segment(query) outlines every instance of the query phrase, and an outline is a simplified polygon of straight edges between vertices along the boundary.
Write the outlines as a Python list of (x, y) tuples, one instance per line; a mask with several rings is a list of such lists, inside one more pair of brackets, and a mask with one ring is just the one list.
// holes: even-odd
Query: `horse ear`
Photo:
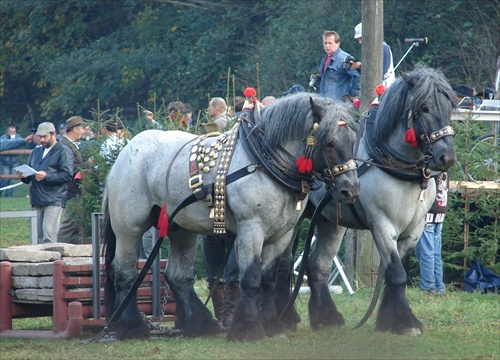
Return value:
[(402, 72), (401, 75), (403, 79), (408, 86), (412, 88), (415, 86), (417, 81), (416, 77), (413, 77), (404, 72)]
[(310, 97), (310, 102), (312, 111), (314, 116), (317, 118), (318, 122), (324, 117), (325, 113), (325, 112), (324, 108), (320, 106), (313, 101), (312, 97)]

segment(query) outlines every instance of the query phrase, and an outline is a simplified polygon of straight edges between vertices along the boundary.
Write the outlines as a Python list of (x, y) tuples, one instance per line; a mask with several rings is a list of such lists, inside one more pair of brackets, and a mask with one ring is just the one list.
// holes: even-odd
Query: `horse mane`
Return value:
[[(405, 75), (416, 83), (412, 89), (401, 76), (390, 86), (382, 96), (377, 114), (377, 125), (374, 129), (374, 139), (387, 139), (392, 132), (397, 128), (401, 126), (406, 126), (407, 112), (410, 109), (413, 113), (417, 113), (425, 102), (432, 102), (438, 104), (438, 94), (441, 93), (456, 107), (457, 101), (456, 95), (442, 72), (434, 69), (422, 66), (418, 66), (412, 71)], [(407, 96), (411, 90), (411, 101), (408, 106), (410, 100)]]
[(342, 127), (337, 126), (340, 119), (346, 121), (349, 127), (356, 131), (356, 127), (353, 118), (353, 113), (346, 104), (322, 97), (316, 94), (308, 93), (296, 93), (298, 94), (289, 95), (280, 99), (271, 105), (262, 109), (261, 120), (258, 126), (264, 131), (264, 140), (269, 147), (276, 147), (285, 142), (290, 140), (305, 139), (310, 128), (317, 119), (314, 117), (311, 106), (310, 99), (324, 110), (324, 115), (321, 120), (319, 128), (316, 134), (317, 141), (321, 144), (329, 143), (334, 141), (338, 132)]

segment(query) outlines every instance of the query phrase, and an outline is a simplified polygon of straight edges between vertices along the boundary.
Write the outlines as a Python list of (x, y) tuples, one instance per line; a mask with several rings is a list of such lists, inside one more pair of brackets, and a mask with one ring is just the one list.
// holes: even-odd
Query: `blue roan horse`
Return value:
[[(451, 112), (456, 103), (455, 95), (443, 75), (433, 69), (420, 68), (402, 76), (383, 94), (376, 116), (372, 110), (366, 119), (365, 128), (360, 144), (357, 158), (373, 164), (366, 167), (360, 165), (358, 174), (361, 186), (360, 196), (353, 206), (331, 202), (323, 209), (321, 218), (318, 222), (316, 247), (308, 261), (307, 272), (311, 295), (309, 305), (310, 322), (313, 329), (344, 325), (344, 319), (332, 300), (328, 288), (328, 277), (334, 257), (337, 253), (346, 228), (370, 230), (381, 257), (379, 277), (371, 307), (375, 307), (384, 277), (386, 285), (375, 328), (380, 331), (389, 331), (401, 334), (419, 334), (422, 330), (422, 324), (413, 314), (405, 296), (405, 289), (407, 278), (401, 259), (417, 242), (424, 228), (424, 217), (435, 199), (435, 183), (432, 178), (428, 179), (428, 187), (424, 190), (428, 175), (427, 170), (446, 171), (456, 162), (450, 119)], [(281, 261), (277, 310), (282, 311), (289, 296), (287, 274), (293, 260), (289, 252)], [(284, 321), (291, 327), (300, 319), (293, 308), (284, 315)], [(405, 141), (405, 134), (410, 126), (415, 129), (417, 143), (413, 146)], [(325, 191), (324, 189), (310, 194), (310, 201), (316, 207)]]
[[(312, 160), (313, 172), (329, 180), (338, 201), (353, 202), (359, 194), (359, 183), (355, 170), (355, 163), (352, 159), (352, 148), (356, 138), (356, 129), (349, 111), (341, 105), (318, 96), (303, 93), (284, 97), (271, 106), (255, 112), (255, 122), (241, 120), (239, 137), (232, 138), (232, 132), (217, 136), (201, 137), (181, 131), (144, 131), (132, 139), (120, 153), (107, 178), (103, 207), (102, 236), (105, 242), (106, 272), (105, 307), (108, 321), (118, 307), (137, 275), (136, 264), (142, 234), (152, 226), (156, 226), (162, 205), (166, 204), (166, 213), (170, 217), (183, 201), (209, 184), (220, 180), (219, 172), (227, 168), (227, 179), (243, 170), (244, 176), (227, 183), (226, 190), (214, 194), (213, 203), (218, 202), (221, 195), (225, 195), (226, 209), (222, 217), (216, 209), (215, 220), (224, 221), (227, 231), (236, 234), (236, 245), (240, 274), (241, 299), (228, 335), (229, 340), (254, 340), (281, 331), (273, 300), (276, 280), (274, 276), (280, 256), (289, 243), (293, 229), (301, 213), (297, 208), (298, 203), (305, 205), (304, 190), (312, 176), (311, 172), (300, 173), (294, 163), (304, 155)], [(209, 198), (200, 195), (200, 200), (179, 209), (168, 228), (170, 247), (166, 277), (176, 299), (177, 325), (181, 327), (185, 336), (194, 337), (208, 335), (221, 331), (211, 314), (196, 295), (193, 288), (194, 276), (193, 271), (199, 234), (211, 234), (214, 230), (214, 217), (210, 218)], [(134, 296), (112, 326), (118, 339), (143, 338), (149, 336), (149, 330), (139, 313)], [(266, 154), (251, 153), (258, 147)], [(228, 160), (226, 152), (233, 152), (232, 160)], [(225, 166), (219, 167), (220, 158), (225, 159)]]

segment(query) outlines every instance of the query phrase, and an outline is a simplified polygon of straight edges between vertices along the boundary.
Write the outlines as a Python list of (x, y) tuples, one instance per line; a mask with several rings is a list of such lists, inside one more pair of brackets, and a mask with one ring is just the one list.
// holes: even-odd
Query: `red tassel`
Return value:
[(166, 204), (163, 204), (161, 210), (158, 221), (159, 235), (159, 236), (163, 238), (167, 236), (168, 232), (168, 216), (166, 212)]
[(409, 128), (406, 132), (404, 136), (404, 140), (412, 146), (415, 147), (417, 147), (417, 143), (416, 134), (414, 128)]
[(300, 173), (306, 173), (311, 171), (312, 169), (312, 160), (305, 157), (305, 155), (303, 155), (296, 161), (296, 165)]
[(375, 91), (377, 95), (378, 96), (382, 95), (386, 90), (385, 86), (381, 84), (379, 85), (375, 88)]
[(357, 99), (353, 101), (352, 103), (358, 110), (360, 107), (360, 103), (361, 103), (359, 99)]
[(247, 87), (244, 91), (244, 95), (247, 99), (248, 98), (252, 97), (256, 95), (256, 91), (255, 89), (251, 87)]
[(313, 168), (312, 159), (306, 159), (306, 172), (310, 172), (312, 169)]

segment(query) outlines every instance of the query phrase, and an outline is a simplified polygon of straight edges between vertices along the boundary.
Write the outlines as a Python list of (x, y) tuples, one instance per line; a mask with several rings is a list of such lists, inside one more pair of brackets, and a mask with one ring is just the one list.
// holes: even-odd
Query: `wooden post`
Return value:
[[(361, 113), (366, 111), (376, 96), (375, 87), (382, 83), (383, 77), (382, 71), (383, 57), (383, 0), (363, 0), (362, 5), (362, 53), (361, 60), (362, 64), (361, 79), (361, 105), (360, 109)], [(370, 232), (357, 230), (356, 240), (356, 259), (355, 264), (357, 279), (367, 286), (373, 287), (376, 283), (380, 257), (378, 252), (375, 246)]]

